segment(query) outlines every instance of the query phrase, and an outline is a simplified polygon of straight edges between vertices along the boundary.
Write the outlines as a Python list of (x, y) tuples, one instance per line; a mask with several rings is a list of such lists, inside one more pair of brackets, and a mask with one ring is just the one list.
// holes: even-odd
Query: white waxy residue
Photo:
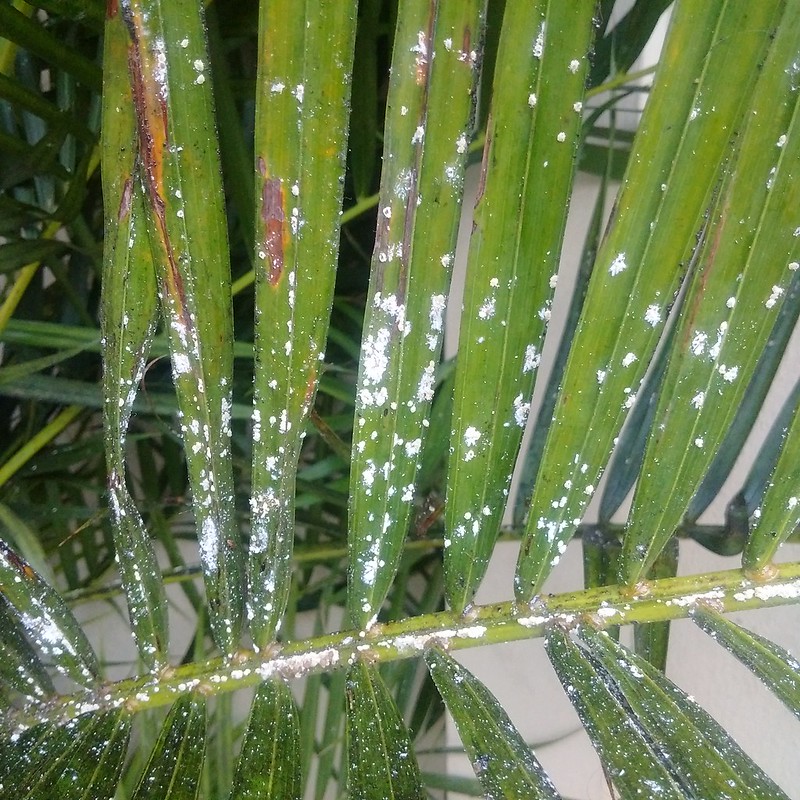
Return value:
[(519, 394), (513, 401), (514, 413), (514, 418), (517, 425), (522, 428), (525, 427), (530, 409), (530, 403), (524, 401), (523, 395)]
[(627, 268), (626, 257), (625, 252), (620, 252), (613, 260), (608, 271), (611, 276), (615, 276), (619, 274)]
[(781, 286), (775, 285), (772, 288), (771, 293), (769, 297), (764, 304), (767, 309), (771, 309), (774, 308), (780, 298), (784, 294), (784, 290)]
[(530, 344), (526, 347), (523, 365), (523, 373), (531, 372), (538, 368), (541, 360), (541, 356), (536, 346), (532, 344)]
[(533, 44), (532, 51), (534, 58), (541, 59), (543, 52), (545, 40), (546, 26), (545, 21), (542, 21)]
[(661, 308), (655, 304), (650, 304), (646, 310), (644, 318), (647, 323), (653, 327), (657, 326), (661, 320)]
[(466, 429), (464, 436), (464, 442), (467, 447), (471, 447), (475, 446), (481, 437), (481, 433), (475, 427), (471, 426)]

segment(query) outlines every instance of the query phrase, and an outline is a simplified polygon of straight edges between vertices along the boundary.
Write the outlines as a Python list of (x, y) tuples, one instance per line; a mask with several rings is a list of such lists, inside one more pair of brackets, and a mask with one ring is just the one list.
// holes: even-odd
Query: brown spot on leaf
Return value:
[(133, 185), (131, 177), (128, 177), (125, 182), (120, 202), (120, 205), (118, 213), (118, 221), (120, 221), (128, 215), (130, 211)]
[(273, 287), (278, 283), (283, 272), (284, 264), (284, 243), (285, 229), (284, 194), (281, 180), (277, 178), (267, 178), (264, 182), (262, 190), (262, 197), (261, 218), (264, 225), (264, 248), (268, 262), (267, 280)]

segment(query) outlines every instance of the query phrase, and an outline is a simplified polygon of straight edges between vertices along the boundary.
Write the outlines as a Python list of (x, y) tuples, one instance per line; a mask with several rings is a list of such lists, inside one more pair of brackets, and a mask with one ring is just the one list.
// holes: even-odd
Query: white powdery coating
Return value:
[(608, 271), (611, 276), (615, 276), (619, 274), (627, 268), (626, 255), (624, 252), (619, 252), (611, 264)]
[(270, 88), (271, 92), (278, 94), (282, 93), (285, 88), (285, 83), (278, 81), (272, 84)]
[(788, 265), (789, 270), (793, 271), (797, 271), (800, 267), (800, 262), (790, 262)]
[(215, 520), (210, 517), (205, 517), (202, 522), (199, 540), (199, 548), (201, 561), (208, 572), (216, 572), (218, 565), (217, 555), (218, 553), (219, 535), (217, 526)]
[(420, 453), (422, 444), (421, 438), (418, 438), (405, 444), (405, 451), (407, 456), (411, 458), (416, 456)]
[(536, 106), (538, 99), (537, 101), (537, 96), (535, 93), (531, 93), (528, 97), (528, 105), (532, 108)]
[(622, 366), (627, 367), (634, 363), (637, 359), (637, 356), (632, 352), (628, 352), (622, 360)]
[(418, 126), (415, 131), (414, 135), (412, 136), (411, 143), (416, 144), (420, 143), (424, 140), (425, 131), (423, 126)]
[(429, 361), (428, 365), (425, 367), (416, 392), (416, 397), (419, 402), (427, 402), (432, 400), (434, 395), (434, 374), (436, 365), (434, 361)]
[(704, 440), (702, 437), (698, 437), (694, 439), (694, 443), (697, 448), (702, 448), (704, 445)]
[(717, 334), (717, 338), (709, 353), (710, 358), (716, 360), (719, 356), (728, 327), (728, 321), (724, 321), (720, 323)]
[(361, 574), (362, 580), (365, 585), (373, 585), (379, 569), (383, 564), (383, 560), (379, 558), (380, 550), (380, 542), (376, 539), (372, 543), (363, 562)]
[(699, 410), (703, 407), (705, 399), (705, 392), (700, 391), (691, 399), (690, 403), (693, 407)]
[(736, 296), (732, 296), (727, 299), (726, 303), (726, 307), (730, 309), (734, 308), (736, 304)]
[(580, 67), (580, 63), (578, 59), (574, 59), (570, 61), (568, 68), (572, 74), (576, 74)]
[(566, 133), (562, 131), (558, 133), (557, 137), (556, 137), (558, 142), (562, 143), (566, 141)]
[(524, 401), (523, 395), (519, 394), (513, 401), (514, 409), (514, 416), (516, 424), (521, 428), (525, 427), (530, 409), (530, 403)]
[(537, 369), (540, 364), (541, 356), (536, 346), (531, 344), (526, 347), (523, 368), (523, 373), (531, 372)]
[(374, 336), (368, 335), (363, 346), (363, 355), (362, 359), (365, 382), (376, 384), (382, 379), (388, 364), (388, 357), (386, 353), (390, 338), (390, 333), (387, 328), (383, 328)]
[(304, 84), (301, 83), (296, 86), (292, 93), (296, 99), (298, 103), (302, 104), (304, 99), (304, 93), (305, 89)]
[(485, 300), (478, 311), (478, 317), (483, 320), (491, 319), (494, 315), (496, 310), (496, 300), (493, 296)]
[(769, 297), (765, 302), (765, 307), (768, 309), (772, 309), (777, 303), (779, 299), (784, 293), (784, 289), (778, 285), (774, 285), (772, 288), (771, 293)]
[(777, 147), (782, 148), (785, 144), (787, 140), (787, 138), (786, 134), (782, 134), (777, 141), (776, 144)]
[(461, 133), (456, 141), (456, 148), (458, 153), (462, 154), (466, 153), (468, 146), (468, 141), (467, 137), (465, 133)]
[(598, 370), (596, 373), (597, 382), (601, 385), (603, 384), (607, 376), (607, 370)]
[(700, 355), (705, 351), (708, 338), (707, 334), (703, 332), (697, 332), (694, 336), (690, 345), (691, 352), (695, 355)]
[(192, 370), (188, 356), (184, 353), (177, 352), (172, 355), (173, 365), (173, 370), (176, 375), (186, 374)]
[(657, 326), (661, 321), (661, 308), (655, 304), (650, 304), (646, 310), (644, 318), (647, 323), (653, 327)]
[(763, 601), (767, 601), (775, 598), (790, 599), (800, 597), (800, 582), (795, 581), (789, 584), (765, 585), (749, 588), (733, 594), (734, 599), (740, 602), (745, 602), (756, 598)]
[(533, 56), (538, 59), (542, 58), (545, 39), (546, 23), (543, 21), (540, 26), (535, 40), (532, 49)]
[(738, 376), (739, 366), (734, 366), (728, 367), (724, 364), (720, 364), (718, 368), (718, 372), (723, 378), (727, 382), (733, 382)]
[[(446, 296), (442, 294), (438, 294), (431, 297), (431, 305), (429, 313), (429, 321), (430, 329), (435, 332), (441, 332), (443, 327), (443, 318), (446, 306)], [(438, 337), (430, 334), (427, 338), (429, 349), (434, 350), (438, 344)]]
[(474, 427), (470, 426), (466, 430), (464, 434), (464, 442), (467, 447), (472, 447), (477, 444), (481, 437), (481, 432)]

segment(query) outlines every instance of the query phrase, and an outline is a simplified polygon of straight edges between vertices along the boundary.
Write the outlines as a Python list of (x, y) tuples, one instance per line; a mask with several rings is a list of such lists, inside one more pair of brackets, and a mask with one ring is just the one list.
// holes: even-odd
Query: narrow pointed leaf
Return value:
[(105, 206), (105, 240), (102, 318), (104, 376), (103, 380), (104, 422), (108, 486), (118, 566), (127, 601), (133, 632), (141, 659), (151, 669), (163, 664), (167, 648), (167, 606), (160, 573), (150, 538), (126, 485), (125, 445), (128, 426), (139, 384), (143, 376), (155, 328), (157, 305), (157, 291), (154, 267), (147, 236), (143, 188), (135, 172), (137, 155), (135, 118), (130, 83), (127, 78), (128, 36), (122, 17), (118, 12), (107, 20), (104, 41), (105, 81), (103, 99), (103, 195)]
[(598, 679), (616, 688), (633, 718), (641, 725), (689, 796), (700, 797), (725, 797), (729, 800), (758, 798), (786, 798), (785, 794), (749, 758), (715, 721), (661, 673), (646, 661), (630, 652), (602, 632), (587, 627), (581, 631), (582, 638), (588, 643), (598, 674)]
[(301, 796), (301, 783), (299, 749), (299, 716), (290, 689), (281, 681), (268, 681), (260, 686), (253, 701), (248, 724), (234, 779), (230, 800), (298, 800)]
[(589, 660), (562, 630), (554, 629), (549, 632), (546, 642), (548, 655), (569, 698), (576, 710), (608, 775), (623, 798), (650, 797), (654, 788), (658, 787), (659, 797), (674, 800), (685, 800), (686, 796), (678, 780), (670, 773), (655, 745), (619, 701), (615, 688), (598, 679), (597, 672)]
[(4, 599), (0, 596), (0, 647), (3, 655), (0, 659), (0, 683), (32, 699), (42, 700), (54, 692), (53, 685), (45, 667), (23, 633), (13, 611), (8, 606)]
[(383, 800), (422, 800), (425, 796), (417, 763), (411, 745), (408, 732), (384, 683), (377, 671), (359, 662), (349, 668), (346, 689), (347, 719), (348, 776), (349, 796), (356, 800), (371, 800), (379, 797)]
[[(353, 623), (364, 627), (376, 618), (397, 568), (413, 510), (413, 497), (427, 431), (443, 334), (443, 321), (459, 222), (464, 173), (471, 130), (482, 23), (482, 2), (439, 3), (426, 0), (404, 0), (399, 8), (388, 100), (378, 224), (362, 339), (351, 466), (349, 609)], [(445, 113), (429, 113), (429, 109), (446, 109)]]
[(430, 649), (425, 656), (430, 672), (454, 720), (470, 761), (487, 797), (492, 798), (542, 798), (556, 800), (559, 796), (547, 775), (497, 700), (482, 683), (447, 654)]
[(130, 718), (122, 710), (96, 715), (86, 715), (60, 728), (47, 725), (36, 726), (2, 752), (0, 770), (3, 782), (9, 781), (3, 796), (15, 800), (49, 800), (53, 798), (68, 800), (90, 800), (113, 797), (126, 755), (130, 733)]
[(692, 614), (693, 620), (708, 634), (727, 649), (760, 679), (796, 716), (800, 719), (800, 664), (796, 658), (786, 651), (768, 640), (737, 625), (712, 609), (699, 604)]
[(598, 254), (584, 310), (573, 344), (534, 492), (517, 570), (516, 593), (525, 602), (535, 595), (574, 532), (598, 484), (617, 437), (663, 332), (664, 322), (686, 270), (721, 166), (728, 152), (728, 137), (738, 127), (782, 3), (777, 0), (747, 5), (716, 0), (688, 0), (676, 6), (654, 84), (643, 117), (609, 231)]
[(257, 80), (255, 154), (256, 216), (255, 223), (256, 303), (250, 554), (248, 568), (248, 616), (255, 646), (263, 647), (272, 641), (288, 600), (294, 527), (295, 478), (308, 415), (313, 406), (320, 375), (331, 308), (339, 244), (339, 223), (345, 167), (347, 117), (355, 31), (356, 3), (339, 0), (301, 4), (286, 0), (261, 3), (259, 30), (260, 69)]
[(233, 650), (241, 627), (243, 608), (243, 572), (238, 533), (235, 529), (230, 442), (230, 419), (232, 380), (232, 340), (229, 257), (210, 83), (206, 74), (208, 62), (200, 3), (164, 4), (154, 0), (122, 0), (119, 7), (130, 33), (129, 70), (137, 122), (142, 179), (145, 187), (148, 233), (159, 282), (162, 308), (170, 343), (173, 379), (176, 389), (212, 630), (218, 646), (225, 651)]
[(784, 429), (782, 446), (757, 513), (754, 517), (751, 530), (743, 554), (743, 567), (750, 570), (757, 570), (767, 565), (779, 547), (800, 525), (800, 442), (800, 384), (798, 382), (788, 402), (794, 402), (794, 418), (788, 427)]
[(0, 589), (19, 623), (38, 652), (62, 674), (83, 685), (90, 686), (96, 681), (98, 670), (96, 657), (82, 629), (58, 593), (52, 588), (20, 557), (0, 539)]
[(159, 737), (131, 800), (151, 800), (155, 798), (162, 800), (195, 800), (198, 796), (205, 749), (206, 725), (206, 701), (198, 693), (184, 696), (173, 705), (163, 724)]
[(445, 520), (445, 569), (447, 598), (454, 609), (461, 610), (470, 602), (485, 571), (502, 519), (515, 459), (526, 422), (555, 286), (575, 162), (595, 3), (588, 0), (566, 3), (542, 1), (534, 3), (509, 3), (504, 15), (478, 197), (476, 201), (459, 338)]
[(797, 58), (797, 42), (800, 37), (800, 1), (789, 0), (757, 81), (751, 111), (746, 120), (730, 174), (723, 183), (682, 313), (635, 496), (623, 547), (622, 578), (632, 584), (644, 574), (678, 525), (745, 397), (763, 350), (774, 347), (770, 334), (800, 257), (796, 209), (800, 201), (800, 102), (793, 65)]

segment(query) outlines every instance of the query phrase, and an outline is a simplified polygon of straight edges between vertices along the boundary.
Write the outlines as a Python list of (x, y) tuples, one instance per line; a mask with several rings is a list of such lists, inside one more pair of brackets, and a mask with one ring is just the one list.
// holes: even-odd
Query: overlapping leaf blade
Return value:
[(513, 467), (526, 421), (555, 285), (574, 166), (595, 4), (584, 1), (565, 4), (545, 0), (532, 4), (509, 4), (504, 15), (478, 198), (476, 202), (459, 338), (460, 351), (456, 374), (446, 510), (445, 570), (448, 601), (455, 609), (463, 609), (470, 601), (485, 571), (502, 518)]
[(580, 633), (591, 649), (589, 658), (597, 672), (597, 679), (613, 688), (627, 708), (631, 717), (652, 741), (663, 762), (674, 775), (689, 796), (700, 797), (753, 798), (786, 798), (785, 794), (761, 771), (712, 718), (660, 672), (643, 659), (627, 651), (602, 632), (586, 627)]
[(356, 800), (371, 800), (378, 797), (388, 800), (421, 800), (425, 797), (416, 760), (411, 745), (408, 732), (386, 686), (376, 670), (359, 662), (349, 668), (346, 689), (347, 718), (348, 776), (349, 795)]
[(298, 800), (301, 796), (301, 782), (299, 749), (299, 716), (289, 688), (283, 683), (269, 681), (260, 686), (253, 701), (247, 731), (242, 745), (230, 800)]
[(499, 703), (483, 684), (447, 654), (434, 650), (426, 652), (426, 660), (432, 677), (454, 719), (468, 756), (488, 798), (542, 798), (556, 800), (559, 796), (547, 775)]
[(795, 402), (794, 419), (784, 431), (780, 452), (771, 473), (768, 485), (753, 521), (743, 555), (743, 565), (745, 569), (756, 570), (766, 566), (779, 547), (800, 524), (800, 452), (800, 413), (796, 405), (800, 399), (800, 384), (796, 384), (788, 403)]
[(800, 719), (800, 662), (789, 653), (772, 642), (734, 623), (710, 608), (700, 605), (692, 612), (692, 617), (697, 624), (716, 641), (726, 648), (761, 680), (795, 715)]
[(255, 148), (256, 164), (256, 303), (250, 556), (248, 568), (248, 616), (255, 645), (262, 648), (272, 640), (288, 599), (294, 524), (295, 477), (307, 419), (316, 395), (331, 308), (339, 243), (339, 229), (347, 134), (347, 117), (355, 31), (356, 3), (334, 1), (298, 3), (262, 1), (259, 28), (260, 70), (258, 75)]
[(162, 800), (195, 800), (198, 796), (205, 749), (206, 725), (206, 700), (197, 693), (184, 695), (171, 708), (164, 722), (158, 739), (131, 800), (151, 800), (155, 798)]
[(36, 650), (62, 674), (83, 685), (90, 686), (96, 682), (99, 668), (96, 657), (82, 629), (57, 591), (51, 587), (19, 556), (4, 542), (0, 539), (0, 586), (3, 595)]
[[(800, 160), (800, 107), (796, 75), (793, 71), (800, 34), (800, 2), (789, 0), (754, 89), (752, 111), (745, 121), (733, 164), (729, 164), (682, 311), (633, 503), (623, 549), (622, 577), (633, 584), (649, 567), (679, 523), (743, 401), (764, 348), (775, 349), (771, 337), (776, 315), (800, 260), (796, 209), (800, 199), (798, 164)], [(764, 147), (765, 140), (773, 143), (772, 148)]]
[[(376, 618), (395, 573), (413, 509), (415, 485), (424, 445), (443, 333), (443, 317), (454, 255), (476, 83), (477, 51), (482, 29), (481, 2), (442, 3), (425, 0), (404, 0), (399, 9), (384, 135), (384, 155), (377, 230), (362, 341), (351, 465), (349, 610), (354, 623), (364, 627)], [(429, 109), (447, 109), (447, 113), (428, 113)]]
[(137, 163), (136, 124), (130, 83), (127, 77), (128, 37), (122, 17), (118, 14), (107, 19), (104, 39), (103, 190), (105, 209), (105, 241), (102, 314), (104, 375), (103, 382), (104, 424), (108, 486), (118, 564), (137, 646), (144, 663), (151, 669), (162, 663), (167, 649), (167, 606), (160, 573), (153, 548), (141, 517), (126, 484), (125, 448), (128, 425), (155, 329), (157, 306), (156, 277), (147, 234), (143, 189)]
[(119, 710), (100, 714), (87, 714), (66, 725), (58, 727), (45, 724), (30, 729), (12, 744), (6, 744), (0, 755), (0, 789), (9, 800), (49, 800), (56, 797), (66, 800), (90, 800), (113, 797), (122, 768), (130, 734), (130, 719), (125, 712)]
[(0, 644), (3, 656), (0, 660), (0, 684), (33, 699), (41, 700), (53, 693), (54, 689), (46, 668), (22, 632), (16, 617), (8, 606), (4, 598), (0, 597)]
[(782, 5), (778, 0), (757, 5), (687, 0), (676, 7), (653, 89), (646, 107), (612, 223), (596, 260), (583, 315), (576, 332), (532, 500), (517, 571), (516, 592), (520, 601), (532, 599), (576, 528), (594, 492), (621, 427), (662, 334), (663, 325), (688, 264), (721, 164), (728, 153), (728, 139), (739, 123), (751, 95), (757, 71)]
[(148, 234), (159, 283), (163, 316), (170, 343), (173, 379), (179, 401), (180, 417), (213, 635), (221, 650), (232, 651), (238, 638), (243, 616), (243, 572), (238, 533), (234, 527), (233, 484), (230, 447), (230, 425), (233, 331), (231, 326), (229, 256), (210, 83), (205, 72), (208, 62), (200, 3), (166, 4), (156, 0), (123, 0), (119, 5), (130, 35), (129, 70), (137, 122)]
[(546, 642), (548, 655), (569, 698), (573, 704), (603, 764), (606, 773), (623, 798), (648, 797), (651, 790), (658, 786), (661, 797), (684, 800), (685, 796), (680, 783), (664, 764), (656, 745), (630, 717), (618, 701), (615, 688), (600, 680), (594, 667), (586, 656), (563, 631), (555, 629), (549, 633)]

